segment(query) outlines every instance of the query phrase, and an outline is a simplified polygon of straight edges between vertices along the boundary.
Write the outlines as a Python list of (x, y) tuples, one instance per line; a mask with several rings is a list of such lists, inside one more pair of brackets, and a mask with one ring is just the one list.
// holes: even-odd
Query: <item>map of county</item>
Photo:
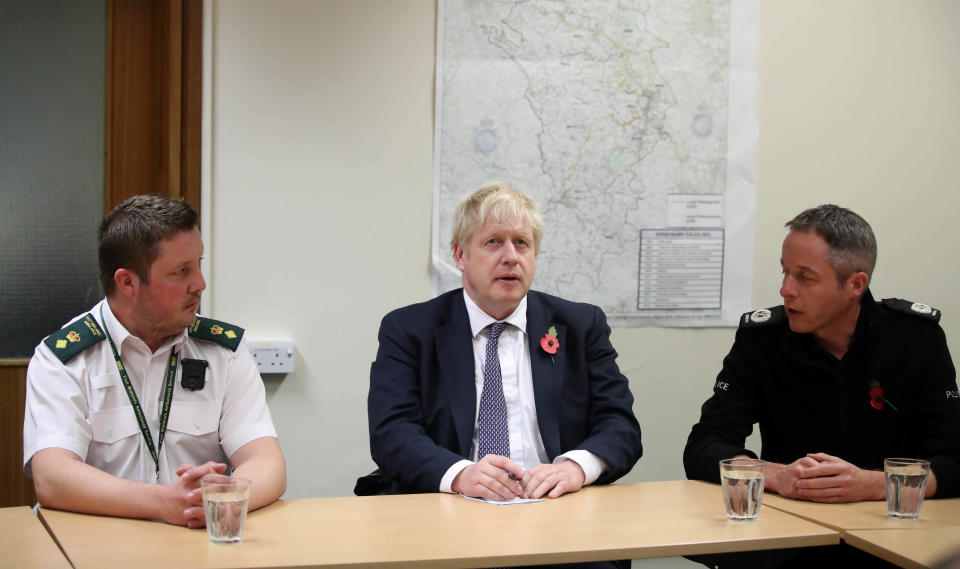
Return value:
[(437, 293), (460, 286), (460, 276), (449, 251), (450, 215), (461, 197), (491, 181), (503, 181), (532, 196), (539, 204), (546, 227), (533, 288), (570, 299), (600, 305), (615, 325), (735, 325), (739, 314), (749, 308), (756, 145), (755, 88), (755, 5), (735, 0), (707, 1), (440, 0), (438, 32), (433, 289)]

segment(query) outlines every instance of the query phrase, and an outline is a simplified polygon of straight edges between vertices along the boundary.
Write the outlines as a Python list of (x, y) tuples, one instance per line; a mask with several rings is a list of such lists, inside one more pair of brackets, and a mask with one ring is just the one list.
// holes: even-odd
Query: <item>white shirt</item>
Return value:
[[(175, 385), (163, 447), (159, 450), (160, 484), (169, 484), (176, 478), (176, 469), (183, 463), (197, 465), (210, 461), (229, 463), (229, 457), (246, 443), (264, 436), (277, 437), (266, 402), (263, 384), (244, 338), (234, 352), (216, 343), (189, 337), (186, 330), (170, 339), (155, 352), (124, 328), (112, 312), (107, 301), (103, 300), (89, 311), (101, 327), (105, 326), (117, 348), (140, 403), (156, 448), (164, 385), (172, 349), (180, 352), (180, 359), (189, 358), (208, 361), (204, 388), (194, 391), (184, 389), (181, 384), (182, 365), (178, 365)], [(133, 408), (126, 394), (108, 340), (102, 340), (63, 364), (43, 342), (37, 347), (28, 368), (24, 428), (24, 472), (31, 477), (31, 457), (41, 449), (55, 447), (72, 451), (88, 464), (120, 478), (143, 482), (156, 482), (155, 464), (138, 425)]]
[[(510, 443), (510, 458), (525, 470), (537, 465), (549, 462), (538, 425), (528, 339), (526, 331), (526, 313), (527, 299), (525, 295), (515, 310), (504, 320), (507, 324), (498, 341), (498, 354), (500, 362), (503, 390), (507, 410), (508, 428)], [(471, 460), (459, 461), (450, 467), (441, 480), (440, 492), (452, 492), (452, 481), (461, 471), (475, 462), (477, 458), (479, 405), (483, 387), (483, 370), (489, 333), (489, 325), (497, 321), (478, 307), (465, 290), (463, 295), (470, 323), (474, 356), (476, 398), (475, 425), (471, 448)], [(554, 464), (570, 459), (580, 465), (585, 474), (584, 485), (593, 484), (607, 466), (599, 456), (585, 450), (572, 450), (556, 457)]]

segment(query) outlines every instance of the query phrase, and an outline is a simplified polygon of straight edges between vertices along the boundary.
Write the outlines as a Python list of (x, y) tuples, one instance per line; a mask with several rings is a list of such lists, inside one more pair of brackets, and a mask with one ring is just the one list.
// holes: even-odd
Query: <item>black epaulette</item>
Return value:
[(79, 353), (105, 339), (105, 334), (92, 315), (88, 313), (83, 317), (79, 318), (53, 334), (44, 339), (44, 342), (64, 365)]
[(896, 311), (936, 322), (939, 322), (941, 315), (941, 311), (925, 304), (912, 302), (908, 300), (893, 298), (882, 299), (881, 304), (888, 308)]
[(225, 322), (202, 317), (198, 317), (188, 328), (189, 336), (214, 342), (224, 346), (235, 352), (241, 341), (244, 331), (244, 329)]
[(782, 321), (786, 319), (786, 315), (783, 305), (767, 308), (744, 313), (740, 318), (739, 328), (746, 329), (764, 326)]

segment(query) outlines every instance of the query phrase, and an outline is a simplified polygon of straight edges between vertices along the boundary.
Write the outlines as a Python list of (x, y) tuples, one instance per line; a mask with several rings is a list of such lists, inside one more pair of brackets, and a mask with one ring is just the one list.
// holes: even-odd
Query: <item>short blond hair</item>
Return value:
[(543, 222), (534, 200), (508, 185), (501, 183), (492, 183), (470, 194), (461, 201), (454, 212), (451, 222), (452, 232), (450, 246), (452, 248), (458, 245), (464, 249), (475, 230), (491, 219), (502, 222), (509, 222), (521, 220), (529, 221), (534, 237), (535, 252), (538, 254), (543, 233)]

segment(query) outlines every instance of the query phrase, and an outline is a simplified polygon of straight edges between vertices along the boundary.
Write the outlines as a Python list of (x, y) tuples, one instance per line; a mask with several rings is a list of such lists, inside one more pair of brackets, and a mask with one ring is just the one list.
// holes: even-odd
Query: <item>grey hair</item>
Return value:
[(876, 263), (877, 255), (877, 242), (871, 227), (867, 221), (851, 210), (831, 204), (825, 204), (803, 211), (784, 225), (790, 230), (799, 231), (814, 232), (825, 240), (829, 247), (827, 260), (835, 271), (839, 282), (844, 283), (854, 272), (863, 272), (867, 274), (869, 283)]

